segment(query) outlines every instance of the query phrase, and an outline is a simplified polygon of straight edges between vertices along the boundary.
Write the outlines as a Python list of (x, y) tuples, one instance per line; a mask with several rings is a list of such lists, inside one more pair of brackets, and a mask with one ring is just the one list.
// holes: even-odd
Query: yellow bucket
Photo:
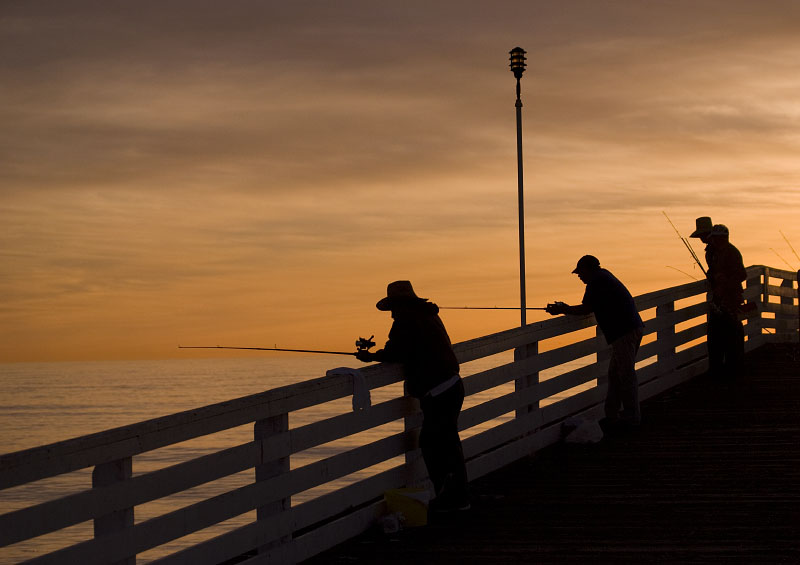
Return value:
[(402, 488), (387, 490), (384, 495), (389, 513), (399, 515), (402, 527), (412, 527), (425, 526), (427, 523), (427, 513), (428, 503), (430, 496), (427, 490), (419, 488), (407, 488)]

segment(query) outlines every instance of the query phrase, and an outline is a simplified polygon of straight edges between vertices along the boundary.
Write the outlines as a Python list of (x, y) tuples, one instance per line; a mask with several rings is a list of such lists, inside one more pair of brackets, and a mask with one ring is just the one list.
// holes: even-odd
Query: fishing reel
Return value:
[(370, 338), (366, 338), (360, 337), (356, 340), (355, 344), (358, 352), (367, 351), (372, 347), (373, 347), (377, 344), (373, 341), (374, 335), (370, 336)]
[(566, 308), (567, 304), (561, 301), (556, 301), (553, 303), (548, 303), (545, 309), (548, 313), (552, 315), (556, 315), (565, 313)]

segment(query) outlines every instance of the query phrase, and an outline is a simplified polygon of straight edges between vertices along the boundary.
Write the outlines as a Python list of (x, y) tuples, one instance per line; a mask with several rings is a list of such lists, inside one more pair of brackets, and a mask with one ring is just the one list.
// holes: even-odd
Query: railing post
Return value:
[(421, 486), (427, 479), (427, 470), (424, 466), (418, 450), (419, 444), (419, 438), (421, 430), (421, 409), (418, 400), (407, 394), (407, 391), (404, 386), (404, 393), (408, 402), (410, 402), (413, 408), (408, 416), (404, 416), (404, 430), (407, 435), (407, 443), (405, 451), (405, 481), (408, 486)]
[(657, 361), (661, 368), (659, 374), (665, 374), (674, 370), (676, 366), (675, 335), (675, 326), (672, 316), (675, 311), (675, 303), (673, 301), (656, 306), (656, 323), (658, 328), (657, 333), (658, 350)]
[[(762, 332), (763, 326), (761, 312), (764, 306), (761, 306), (757, 313), (747, 317), (747, 324), (745, 330), (748, 340), (753, 346), (757, 346), (757, 342), (762, 339)], [(758, 295), (757, 298), (752, 299), (757, 306), (761, 301), (763, 290), (756, 293), (755, 289), (762, 286), (761, 280), (760, 279), (747, 279), (746, 286), (748, 296)]]
[[(118, 460), (100, 464), (94, 467), (92, 474), (92, 488), (103, 488), (132, 478), (132, 457), (126, 457)], [(94, 537), (98, 538), (110, 534), (119, 532), (134, 526), (134, 507), (122, 509), (94, 519)], [(133, 555), (117, 561), (112, 565), (135, 565), (137, 556)]]
[[(254, 427), (254, 441), (259, 442), (275, 435), (289, 433), (288, 412), (256, 421)], [(264, 453), (262, 447), (261, 463), (255, 467), (255, 482), (267, 480), (290, 471), (290, 457), (288, 456), (272, 459), (269, 453)], [(291, 496), (264, 505), (257, 508), (257, 520), (264, 520), (281, 513), (289, 511), (291, 507)], [(258, 553), (262, 553), (279, 545), (289, 542), (292, 538), (290, 530), (273, 542), (258, 548)], [(282, 527), (290, 527), (290, 520), (281, 520)]]
[[(523, 393), (529, 388), (535, 386), (539, 383), (539, 371), (534, 371), (523, 376), (515, 380), (515, 392), (518, 396)], [(538, 355), (538, 342), (533, 342), (521, 347), (514, 349), (514, 363), (533, 358)], [(539, 409), (539, 402), (538, 400), (533, 403), (521, 407), (516, 410), (516, 418), (522, 418)], [(536, 430), (528, 430), (532, 432)]]
[[(787, 341), (790, 341), (793, 333), (791, 326), (792, 315), (783, 313), (778, 313), (776, 316), (776, 334), (784, 336)], [(783, 292), (780, 301), (781, 305), (793, 306), (794, 300), (790, 293), (793, 289), (793, 281), (787, 277), (781, 282), (781, 287), (788, 296), (784, 296)]]
[[(765, 266), (764, 272), (761, 292), (761, 296), (763, 307), (763, 311), (765, 311), (769, 304), (769, 288), (770, 268)], [(762, 335), (762, 340), (766, 337)], [(762, 320), (762, 328), (764, 324)], [(768, 330), (768, 333), (772, 333), (772, 332)]]

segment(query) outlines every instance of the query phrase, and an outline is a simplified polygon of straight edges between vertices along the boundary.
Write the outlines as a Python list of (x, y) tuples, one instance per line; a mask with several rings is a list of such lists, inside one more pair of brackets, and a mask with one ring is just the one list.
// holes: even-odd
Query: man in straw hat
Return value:
[(419, 441), (422, 455), (435, 491), (435, 498), (428, 507), (434, 511), (469, 510), (468, 483), (466, 468), (458, 430), (458, 418), (464, 399), (464, 388), (459, 373), (459, 365), (444, 325), (438, 314), (439, 310), (437, 305), (417, 296), (410, 282), (403, 280), (389, 283), (386, 296), (375, 305), (380, 311), (390, 311), (394, 321), (384, 348), (373, 353), (361, 351), (355, 356), (362, 361), (398, 362), (403, 364), (407, 393), (418, 399), (424, 416)]
[(604, 431), (615, 431), (621, 428), (629, 429), (638, 426), (641, 419), (638, 392), (638, 383), (635, 371), (635, 360), (643, 335), (643, 323), (630, 292), (612, 273), (601, 267), (598, 259), (591, 255), (584, 255), (573, 271), (587, 287), (581, 304), (573, 306), (560, 302), (549, 304), (545, 310), (552, 315), (563, 314), (580, 315), (595, 314), (596, 321), (612, 351), (608, 371), (608, 388), (605, 403), (605, 420), (603, 424)]

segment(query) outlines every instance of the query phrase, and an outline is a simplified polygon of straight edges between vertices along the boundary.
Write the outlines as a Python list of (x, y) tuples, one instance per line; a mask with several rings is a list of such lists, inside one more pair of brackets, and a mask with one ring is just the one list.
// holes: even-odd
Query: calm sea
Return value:
[[(69, 363), (26, 363), (0, 364), (0, 454), (17, 451), (211, 404), (322, 376), (330, 369), (346, 364), (357, 368), (362, 364), (352, 359), (288, 354), (284, 357), (188, 360)], [(134, 458), (134, 476), (221, 449), (252, 440), (252, 424), (146, 453)], [(89, 488), (91, 484), (91, 468), (0, 492), (0, 514)], [(136, 508), (135, 516), (137, 523), (252, 482), (254, 473), (250, 470)], [(12, 564), (92, 537), (92, 524), (88, 522), (0, 550), (0, 564)], [(255, 520), (253, 512), (139, 555), (138, 562), (144, 563)], [(290, 428), (351, 409), (350, 398), (328, 404), (321, 412), (319, 407), (291, 415)], [(292, 457), (292, 467), (298, 467), (342, 449), (349, 443), (343, 441), (335, 445), (329, 444)], [(510, 354), (462, 365), (463, 376), (512, 360)], [(360, 435), (355, 441), (363, 442), (401, 431), (402, 422), (397, 422)], [(373, 403), (399, 395), (400, 385), (372, 391)], [(325, 489), (316, 489), (292, 497), (293, 505), (323, 493)], [(466, 408), (502, 391), (495, 390), (467, 399)], [(385, 464), (384, 468), (399, 464), (401, 460)]]

